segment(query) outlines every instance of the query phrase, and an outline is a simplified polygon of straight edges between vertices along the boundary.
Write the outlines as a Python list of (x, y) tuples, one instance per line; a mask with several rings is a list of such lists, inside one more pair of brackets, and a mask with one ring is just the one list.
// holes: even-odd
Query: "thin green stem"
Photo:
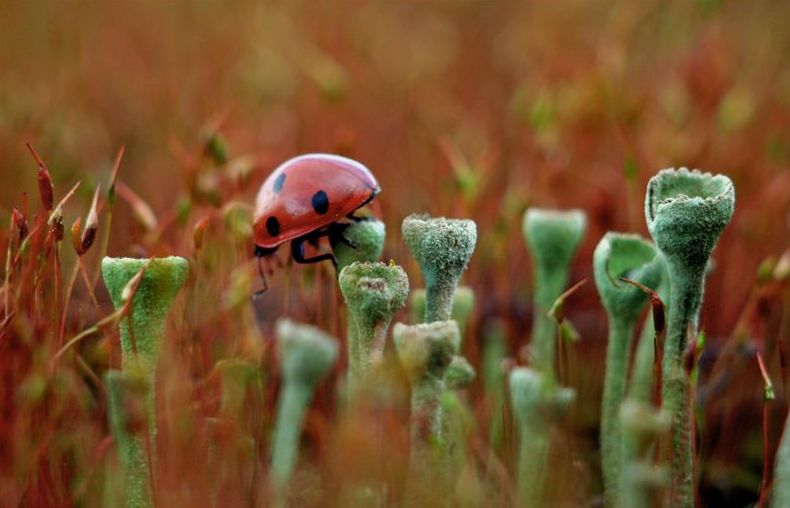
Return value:
[(607, 349), (607, 354), (601, 414), (601, 440), (602, 464), (607, 506), (614, 506), (619, 496), (620, 478), (623, 460), (622, 453), (622, 438), (619, 414), (621, 405), (625, 396), (625, 390), (629, 350), (634, 327), (632, 323), (623, 323), (617, 320), (610, 320)]
[(292, 475), (297, 459), (303, 419), (307, 408), (313, 395), (313, 387), (305, 387), (295, 383), (287, 383), (278, 403), (276, 427), (274, 431), (271, 472), (273, 484), (277, 490), (283, 489)]

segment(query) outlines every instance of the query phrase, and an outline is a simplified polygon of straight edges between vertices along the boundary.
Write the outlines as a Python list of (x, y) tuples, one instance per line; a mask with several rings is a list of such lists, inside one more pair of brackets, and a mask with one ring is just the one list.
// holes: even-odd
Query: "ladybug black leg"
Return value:
[(328, 235), (330, 239), (330, 242), (335, 243), (340, 242), (345, 244), (354, 249), (358, 248), (358, 245), (352, 240), (345, 236), (344, 231), (351, 225), (346, 223), (334, 223), (329, 226)]
[(337, 270), (337, 261), (332, 253), (327, 253), (307, 258), (304, 255), (304, 241), (308, 238), (301, 237), (291, 241), (291, 251), (292, 257), (296, 263), (303, 264), (315, 264), (329, 259)]

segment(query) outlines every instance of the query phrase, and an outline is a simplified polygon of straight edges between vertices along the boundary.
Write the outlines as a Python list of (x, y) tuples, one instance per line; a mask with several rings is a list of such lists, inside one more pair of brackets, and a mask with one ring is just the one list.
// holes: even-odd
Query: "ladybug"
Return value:
[(329, 260), (337, 267), (337, 263), (333, 254), (327, 253), (305, 258), (304, 242), (315, 243), (320, 238), (325, 236), (339, 240), (353, 247), (352, 243), (342, 235), (348, 224), (337, 222), (345, 219), (360, 220), (352, 214), (372, 200), (381, 191), (377, 180), (366, 166), (352, 159), (330, 154), (306, 154), (288, 160), (276, 168), (263, 183), (256, 198), (253, 234), (255, 246), (255, 255), (261, 258), (272, 254), (284, 243), (291, 241), (291, 256), (296, 263), (308, 264)]

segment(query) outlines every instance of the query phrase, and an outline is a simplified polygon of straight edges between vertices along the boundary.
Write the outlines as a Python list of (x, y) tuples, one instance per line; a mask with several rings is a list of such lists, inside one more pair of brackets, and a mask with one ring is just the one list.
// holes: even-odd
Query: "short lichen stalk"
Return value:
[(397, 355), (410, 383), (411, 389), (411, 440), (412, 444), (411, 467), (414, 482), (428, 487), (434, 479), (444, 486), (447, 479), (442, 412), (442, 396), (445, 390), (445, 379), (447, 371), (458, 348), (459, 336), (457, 322), (450, 320), (409, 326), (398, 322), (394, 327), (393, 334)]
[(276, 326), (280, 365), (283, 386), (278, 402), (276, 423), (273, 437), (270, 476), (271, 484), (277, 505), (284, 505), (286, 489), (297, 462), (299, 443), (305, 412), (313, 397), (317, 386), (329, 373), (337, 358), (338, 344), (336, 340), (315, 327), (294, 323), (288, 320), (279, 320)]
[(530, 507), (537, 506), (546, 506), (545, 493), (547, 466), (550, 443), (550, 429), (553, 421), (565, 412), (575, 397), (574, 390), (557, 388), (556, 384), (546, 378), (545, 374), (529, 367), (520, 367), (512, 370), (510, 374), (510, 392), (512, 408), (518, 429), (519, 442), (518, 463), (516, 475), (518, 506)]
[(666, 259), (670, 283), (670, 307), (663, 366), (662, 403), (672, 417), (671, 502), (672, 508), (694, 506), (694, 500), (690, 403), (690, 381), (684, 366), (684, 357), (689, 340), (694, 340), (698, 333), (698, 312), (701, 306), (706, 266), (716, 242), (733, 215), (735, 196), (733, 184), (726, 176), (682, 170), (662, 170), (648, 182), (645, 211), (648, 228), (657, 246)]
[(402, 231), (404, 240), (420, 267), (426, 287), (426, 304), (425, 323), (450, 320), (455, 293), (459, 280), (471, 257), (477, 241), (477, 231), (476, 224), (470, 220), (435, 218), (425, 215), (410, 215), (402, 222)]
[(570, 264), (575, 254), (586, 228), (586, 216), (582, 210), (559, 211), (529, 208), (524, 215), (522, 229), (526, 243), (533, 257), (534, 271), (534, 319), (531, 338), (532, 365), (553, 378), (556, 343), (556, 325), (547, 315), (557, 299), (564, 292), (569, 276)]
[(349, 376), (353, 380), (359, 380), (366, 375), (374, 363), (381, 361), (384, 353), (385, 343), (390, 323), (396, 312), (404, 306), (408, 294), (409, 284), (407, 275), (400, 266), (381, 263), (363, 263), (355, 262), (342, 270), (339, 277), (339, 284), (345, 300), (349, 314), (349, 327), (354, 329), (354, 333), (349, 334), (348, 345)]
[(609, 326), (605, 375), (601, 414), (601, 447), (605, 505), (614, 508), (619, 498), (620, 476), (622, 468), (622, 437), (620, 429), (620, 407), (625, 395), (628, 361), (634, 329), (648, 298), (642, 290), (619, 280), (622, 276), (649, 287), (654, 287), (660, 282), (663, 261), (651, 244), (637, 235), (608, 233), (600, 241), (594, 253), (593, 265), (596, 285), (603, 305), (606, 310)]
[[(111, 424), (115, 430), (127, 482), (127, 506), (152, 506), (152, 486), (146, 482), (151, 475), (148, 465), (154, 462), (145, 454), (146, 449), (152, 456), (156, 433), (155, 396), (155, 371), (164, 339), (166, 319), (175, 297), (185, 282), (188, 271), (188, 261), (179, 257), (146, 259), (118, 258), (104, 258), (102, 262), (102, 274), (113, 304), (117, 310), (125, 307), (129, 298), (133, 298), (130, 312), (120, 323), (123, 374), (138, 380), (144, 386), (145, 414), (146, 425), (149, 431), (147, 437), (133, 436), (123, 431), (123, 406), (120, 391), (124, 385), (119, 377), (110, 376), (108, 380), (117, 386), (110, 386)], [(134, 291), (130, 291), (130, 282), (139, 276), (139, 283)], [(150, 446), (144, 446), (147, 438)]]

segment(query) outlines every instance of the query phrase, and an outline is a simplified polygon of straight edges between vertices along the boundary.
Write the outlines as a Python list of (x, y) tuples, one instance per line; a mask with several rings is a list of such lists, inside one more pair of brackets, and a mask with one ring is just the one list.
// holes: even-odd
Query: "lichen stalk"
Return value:
[(648, 300), (647, 295), (638, 288), (620, 281), (620, 277), (626, 277), (648, 287), (656, 287), (660, 281), (663, 270), (663, 261), (652, 245), (637, 235), (614, 233), (607, 233), (595, 249), (593, 263), (596, 285), (603, 305), (606, 310), (609, 328), (608, 335), (606, 363), (601, 413), (601, 436), (602, 470), (604, 482), (604, 499), (607, 507), (614, 507), (619, 498), (620, 478), (622, 467), (622, 436), (620, 426), (620, 407), (625, 396), (629, 354), (636, 324)]
[(527, 245), (533, 257), (534, 273), (534, 318), (531, 336), (531, 350), (535, 367), (553, 377), (556, 345), (556, 325), (547, 314), (557, 299), (565, 289), (569, 277), (570, 265), (586, 228), (586, 214), (580, 210), (570, 210), (566, 211), (531, 208), (524, 213), (522, 231)]
[(665, 342), (663, 368), (662, 403), (671, 416), (672, 425), (671, 468), (671, 507), (676, 508), (694, 506), (694, 499), (690, 402), (690, 381), (683, 362), (689, 340), (695, 340), (698, 333), (698, 312), (701, 306), (706, 266), (719, 237), (731, 218), (734, 210), (735, 194), (732, 182), (726, 176), (703, 173), (682, 168), (662, 170), (648, 182), (645, 204), (645, 212), (648, 228), (656, 244), (666, 259), (670, 283), (670, 304), (667, 334)]

